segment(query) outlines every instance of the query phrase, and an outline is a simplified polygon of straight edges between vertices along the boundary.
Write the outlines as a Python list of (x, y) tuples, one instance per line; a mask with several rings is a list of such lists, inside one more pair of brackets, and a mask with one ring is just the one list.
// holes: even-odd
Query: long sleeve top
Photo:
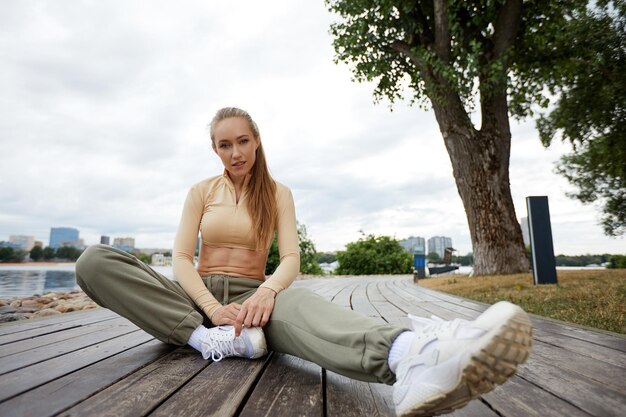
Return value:
[[(300, 258), (293, 198), (290, 189), (276, 181), (277, 219), (276, 229), (280, 260), (280, 264), (269, 278), (265, 278), (265, 267), (272, 238), (261, 250), (256, 249), (254, 232), (246, 201), (246, 188), (249, 177), (245, 180), (243, 191), (237, 203), (235, 187), (225, 171), (224, 174), (204, 180), (192, 186), (187, 195), (174, 245), (173, 256), (173, 271), (176, 279), (185, 291), (210, 319), (221, 303), (209, 292), (200, 276), (212, 274), (219, 274), (256, 279), (265, 282), (260, 286), (272, 289), (277, 293), (288, 287), (299, 273)], [(194, 255), (198, 240), (198, 232), (201, 234), (198, 265), (194, 268)]]

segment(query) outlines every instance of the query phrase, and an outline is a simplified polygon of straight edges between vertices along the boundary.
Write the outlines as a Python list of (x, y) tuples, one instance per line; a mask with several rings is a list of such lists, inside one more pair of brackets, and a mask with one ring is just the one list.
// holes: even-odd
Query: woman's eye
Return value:
[(224, 149), (228, 148), (231, 145), (226, 143), (221, 143), (219, 146), (219, 148)]
[(240, 144), (245, 144), (249, 142), (249, 139), (242, 139), (240, 142)]

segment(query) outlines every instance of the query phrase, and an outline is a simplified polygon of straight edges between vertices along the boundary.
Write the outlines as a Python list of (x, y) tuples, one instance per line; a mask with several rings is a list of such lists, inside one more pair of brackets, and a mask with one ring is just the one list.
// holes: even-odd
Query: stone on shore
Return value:
[(54, 292), (39, 295), (35, 295), (23, 297), (14, 297), (10, 299), (0, 299), (0, 323), (61, 314), (75, 311), (95, 309), (99, 306), (94, 302), (82, 291), (72, 291), (64, 293)]

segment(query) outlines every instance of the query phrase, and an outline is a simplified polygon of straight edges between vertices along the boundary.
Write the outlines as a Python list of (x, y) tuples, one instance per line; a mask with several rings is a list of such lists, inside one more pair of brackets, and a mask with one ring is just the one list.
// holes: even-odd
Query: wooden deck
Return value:
[[(124, 319), (104, 309), (0, 325), (0, 416), (214, 416), (392, 416), (391, 387), (351, 380), (289, 355), (275, 354), (254, 361), (230, 359), (215, 363), (204, 359), (190, 347), (174, 348), (157, 341)], [(584, 416), (626, 416), (626, 337), (532, 316), (535, 332), (534, 350), (528, 362), (511, 381), (450, 415), (459, 417)], [(426, 316), (434, 314), (447, 319), (456, 317), (473, 318), (485, 309), (486, 305), (426, 289), (412, 283), (412, 277), (377, 277), (321, 279), (298, 281), (293, 285), (307, 287), (334, 302), (382, 321), (403, 323), (407, 313)]]

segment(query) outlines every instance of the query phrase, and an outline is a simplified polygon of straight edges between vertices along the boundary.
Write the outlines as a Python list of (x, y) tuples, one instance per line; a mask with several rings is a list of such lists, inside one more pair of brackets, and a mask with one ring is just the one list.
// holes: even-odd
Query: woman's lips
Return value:
[(244, 162), (237, 162), (231, 165), (234, 167), (239, 167), (244, 165), (245, 164), (245, 160)]

